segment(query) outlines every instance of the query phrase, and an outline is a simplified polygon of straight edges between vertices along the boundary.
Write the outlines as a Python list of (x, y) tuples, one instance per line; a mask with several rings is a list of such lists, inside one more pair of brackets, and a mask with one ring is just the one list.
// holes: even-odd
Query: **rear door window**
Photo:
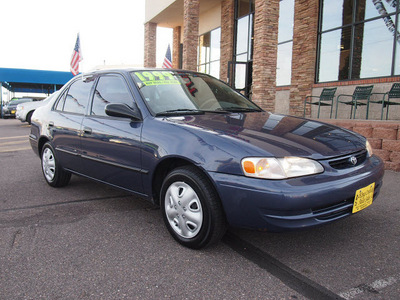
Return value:
[(70, 113), (79, 114), (85, 114), (86, 109), (89, 99), (90, 94), (93, 84), (93, 80), (84, 80), (80, 79), (72, 83), (67, 92), (62, 95), (59, 100), (55, 107), (56, 110)]

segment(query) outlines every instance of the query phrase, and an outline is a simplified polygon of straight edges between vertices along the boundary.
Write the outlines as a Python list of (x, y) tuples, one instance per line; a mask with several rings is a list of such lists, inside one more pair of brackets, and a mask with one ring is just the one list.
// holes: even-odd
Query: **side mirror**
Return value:
[(119, 103), (107, 104), (105, 107), (105, 111), (108, 116), (118, 117), (127, 118), (138, 121), (141, 121), (142, 119), (141, 115), (137, 107), (132, 108), (125, 104)]

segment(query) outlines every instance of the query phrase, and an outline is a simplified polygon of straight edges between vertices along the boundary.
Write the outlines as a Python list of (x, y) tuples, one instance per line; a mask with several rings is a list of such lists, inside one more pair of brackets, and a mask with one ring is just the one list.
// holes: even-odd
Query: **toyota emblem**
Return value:
[(357, 158), (354, 156), (353, 155), (350, 159), (350, 161), (352, 165), (356, 165), (357, 163)]

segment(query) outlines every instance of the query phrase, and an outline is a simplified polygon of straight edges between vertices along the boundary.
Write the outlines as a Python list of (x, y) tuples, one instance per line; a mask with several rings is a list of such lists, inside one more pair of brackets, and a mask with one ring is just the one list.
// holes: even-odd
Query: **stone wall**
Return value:
[(263, 108), (269, 111), (275, 111), (276, 77), (277, 55), (278, 30), (279, 10), (279, 1), (275, 1), (255, 0), (254, 39), (253, 66), (252, 100)]
[(293, 31), (292, 69), (292, 75), (290, 91), (290, 115), (303, 116), (303, 103), (304, 99), (310, 92), (315, 81), (315, 69), (317, 37), (318, 21), (318, 0), (297, 0), (295, 3), (294, 26)]
[(221, 36), (220, 47), (221, 51), (220, 60), (220, 79), (226, 82), (228, 81), (228, 62), (232, 60), (234, 46), (233, 42), (234, 38), (234, 0), (223, 0), (221, 3)]
[(180, 58), (181, 60), (180, 54), (181, 34), (181, 26), (178, 26), (173, 29), (173, 51), (172, 58), (173, 68), (175, 69), (179, 69), (180, 67)]
[(144, 41), (144, 67), (156, 67), (156, 40), (157, 24), (155, 23), (149, 22), (145, 24)]
[(199, 30), (199, 17), (200, 5), (199, 0), (184, 0), (183, 33), (183, 69), (197, 71), (197, 53)]

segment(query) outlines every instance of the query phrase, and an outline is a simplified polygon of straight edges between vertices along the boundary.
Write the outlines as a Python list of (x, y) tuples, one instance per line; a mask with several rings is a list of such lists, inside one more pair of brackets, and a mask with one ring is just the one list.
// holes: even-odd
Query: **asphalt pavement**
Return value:
[(187, 249), (176, 243), (164, 227), (160, 210), (146, 201), (121, 191), (74, 175), (69, 185), (58, 189), (48, 186), (42, 176), (39, 158), (31, 150), (28, 139), (30, 126), (17, 120), (0, 120), (0, 299), (235, 299), (398, 299), (400, 294), (400, 173), (386, 171), (380, 195), (373, 205), (351, 217), (332, 224), (311, 230), (285, 233), (271, 233), (234, 229), (230, 229), (222, 241), (214, 247), (198, 251)]

